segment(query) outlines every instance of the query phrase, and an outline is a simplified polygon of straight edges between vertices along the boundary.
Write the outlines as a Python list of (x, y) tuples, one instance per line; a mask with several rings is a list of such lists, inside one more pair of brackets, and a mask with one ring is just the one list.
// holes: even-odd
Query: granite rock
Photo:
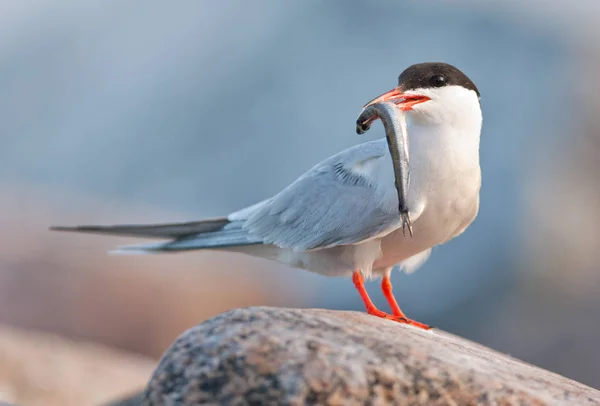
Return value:
[(459, 337), (437, 330), (426, 331), (361, 313), (307, 309), (291, 309), (258, 307), (234, 310), (220, 315), (189, 330), (180, 336), (164, 355), (144, 393), (144, 404), (178, 406), (209, 404), (248, 405), (364, 405), (600, 405), (600, 392), (584, 385), (520, 361)]

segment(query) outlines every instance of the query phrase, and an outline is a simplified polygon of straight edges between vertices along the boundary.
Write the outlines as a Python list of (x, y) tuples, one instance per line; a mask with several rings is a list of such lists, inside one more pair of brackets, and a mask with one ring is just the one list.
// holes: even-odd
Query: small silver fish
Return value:
[(407, 206), (407, 197), (409, 186), (409, 160), (408, 137), (405, 113), (393, 103), (389, 102), (380, 102), (368, 106), (362, 112), (358, 118), (356, 124), (356, 133), (363, 134), (369, 130), (372, 122), (380, 118), (385, 130), (388, 145), (392, 159), (395, 179), (395, 186), (398, 194), (399, 210), (402, 221), (402, 228), (405, 236), (407, 228), (411, 238), (413, 233), (409, 210)]

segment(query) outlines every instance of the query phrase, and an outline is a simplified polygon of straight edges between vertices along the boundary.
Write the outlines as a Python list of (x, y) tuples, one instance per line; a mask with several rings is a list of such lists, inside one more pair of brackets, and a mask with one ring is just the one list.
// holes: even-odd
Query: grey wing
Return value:
[[(249, 212), (243, 213), (248, 215), (243, 226), (251, 235), (261, 238), (264, 243), (299, 251), (324, 248), (339, 245), (354, 244), (398, 228), (397, 197), (394, 192), (393, 171), (385, 140), (377, 140), (348, 149), (328, 159), (310, 170), (276, 196), (259, 204)], [(232, 217), (239, 218), (238, 213), (234, 213)]]

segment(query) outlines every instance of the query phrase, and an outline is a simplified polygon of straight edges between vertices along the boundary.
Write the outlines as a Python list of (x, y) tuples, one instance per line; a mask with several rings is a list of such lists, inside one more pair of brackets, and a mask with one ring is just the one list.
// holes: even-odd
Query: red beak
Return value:
[(428, 96), (409, 94), (411, 95), (403, 94), (397, 87), (377, 97), (366, 104), (363, 108), (365, 108), (373, 104), (380, 102), (391, 102), (397, 105), (401, 110), (406, 111), (411, 110), (414, 105), (430, 100)]

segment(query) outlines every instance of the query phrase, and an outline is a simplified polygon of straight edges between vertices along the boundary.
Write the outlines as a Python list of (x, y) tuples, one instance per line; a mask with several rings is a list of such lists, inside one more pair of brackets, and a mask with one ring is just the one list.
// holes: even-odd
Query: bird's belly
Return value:
[[(353, 271), (363, 266), (370, 266), (380, 254), (379, 241), (371, 241), (373, 242), (354, 245), (345, 245), (322, 249), (307, 251), (294, 251), (290, 249), (282, 248), (271, 245), (255, 245), (232, 247), (228, 247), (227, 250), (241, 253), (278, 262), (294, 268), (302, 269), (328, 276), (346, 276), (351, 275)], [(359, 253), (356, 251), (359, 246), (363, 246)]]
[(434, 246), (442, 244), (459, 235), (469, 226), (476, 216), (479, 208), (479, 176), (478, 171), (471, 176), (471, 181), (464, 183), (464, 178), (459, 182), (446, 182), (446, 187), (441, 190), (436, 190), (423, 195), (425, 202), (425, 207), (421, 215), (413, 224), (413, 236), (406, 235), (399, 229), (382, 238), (381, 243), (382, 255), (374, 265), (374, 269), (390, 267), (406, 259)]

